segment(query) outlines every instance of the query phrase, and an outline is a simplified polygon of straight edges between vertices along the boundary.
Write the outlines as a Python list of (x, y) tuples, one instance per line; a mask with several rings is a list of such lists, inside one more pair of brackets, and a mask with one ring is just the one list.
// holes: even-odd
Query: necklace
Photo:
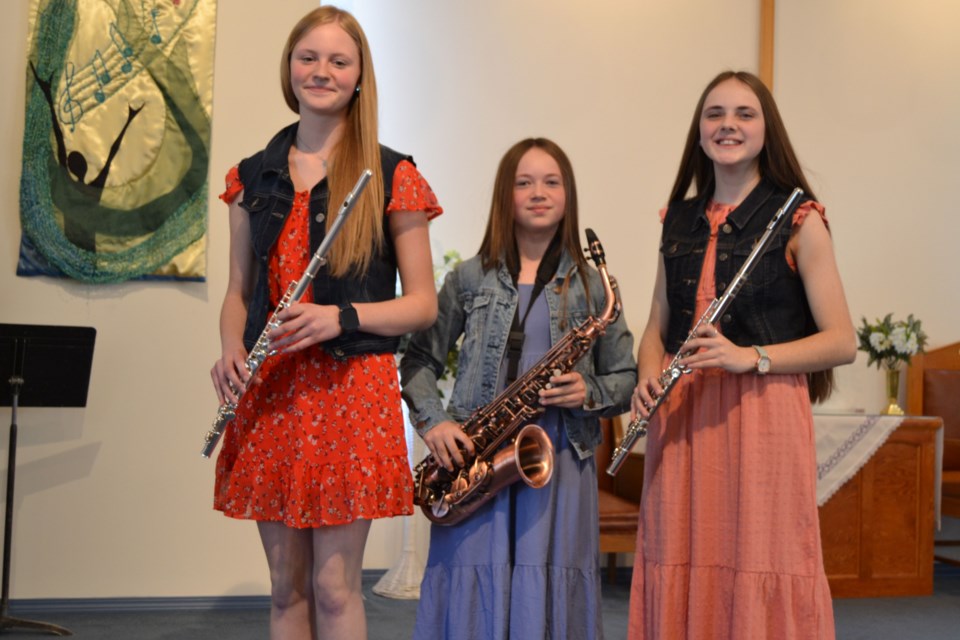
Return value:
[(298, 132), (296, 136), (296, 145), (298, 150), (306, 154), (318, 156), (325, 172), (327, 169), (327, 158), (323, 156), (319, 156), (319, 149), (311, 149), (306, 145)]

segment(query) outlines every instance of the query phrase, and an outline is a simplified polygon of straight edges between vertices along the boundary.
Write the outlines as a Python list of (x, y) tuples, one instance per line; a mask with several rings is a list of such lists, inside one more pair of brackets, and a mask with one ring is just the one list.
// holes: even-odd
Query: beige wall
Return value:
[[(527, 134), (552, 137), (568, 151), (578, 174), (583, 226), (594, 227), (606, 248), (610, 270), (621, 282), (628, 321), (637, 334), (642, 330), (651, 293), (659, 229), (655, 212), (664, 204), (696, 97), (705, 83), (721, 68), (756, 68), (758, 1), (650, 0), (646, 2), (541, 0), (473, 2), (356, 0), (349, 3), (371, 38), (380, 86), (383, 142), (414, 155), (447, 211), (433, 226), (435, 253), (455, 249), (468, 256), (479, 246), (496, 163), (506, 147)], [(0, 30), (0, 122), (0, 212), (0, 322), (92, 325), (99, 331), (88, 405), (84, 410), (26, 409), (21, 410), (12, 585), (13, 598), (231, 595), (267, 593), (266, 571), (253, 525), (226, 519), (210, 510), (213, 463), (199, 458), (199, 446), (216, 408), (207, 372), (218, 352), (217, 317), (226, 278), (226, 209), (211, 195), (208, 283), (100, 285), (14, 277), (19, 236), (18, 191), (23, 115), (27, 0), (9, 2)], [(831, 216), (839, 259), (853, 316), (914, 313), (923, 319), (934, 347), (959, 338), (960, 289), (955, 248), (960, 224), (953, 212), (960, 132), (953, 119), (960, 110), (960, 45), (946, 30), (960, 18), (954, 3), (920, 0), (907, 9), (897, 0), (779, 0), (777, 20), (776, 96), (810, 179)], [(292, 119), (276, 89), (276, 57), (289, 28), (315, 1), (221, 0), (219, 10), (210, 185), (215, 195), (226, 170)], [(862, 360), (840, 371), (841, 391), (827, 408), (876, 410), (882, 404), (882, 378)], [(366, 568), (388, 568), (401, 547), (400, 520), (375, 522), (365, 561)], [(265, 97), (253, 99), (251, 88), (263, 85)]]

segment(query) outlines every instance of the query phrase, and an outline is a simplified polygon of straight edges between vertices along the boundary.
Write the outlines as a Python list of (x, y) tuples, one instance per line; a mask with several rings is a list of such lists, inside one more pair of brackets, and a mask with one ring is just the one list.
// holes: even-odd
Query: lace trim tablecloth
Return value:
[[(853, 477), (904, 420), (904, 416), (816, 414), (814, 418), (817, 470), (817, 506), (824, 505), (844, 483)], [(938, 529), (940, 526), (940, 494), (943, 439), (943, 430), (938, 428), (936, 436), (935, 471), (935, 517)]]

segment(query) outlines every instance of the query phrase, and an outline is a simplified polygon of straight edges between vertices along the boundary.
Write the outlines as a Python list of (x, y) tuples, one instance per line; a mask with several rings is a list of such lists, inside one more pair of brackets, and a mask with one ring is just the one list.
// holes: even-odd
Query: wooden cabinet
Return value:
[(907, 417), (863, 467), (820, 508), (820, 525), (825, 567), (833, 597), (862, 597), (928, 595), (933, 591), (934, 492), (935, 486), (936, 436), (943, 423), (940, 418)]

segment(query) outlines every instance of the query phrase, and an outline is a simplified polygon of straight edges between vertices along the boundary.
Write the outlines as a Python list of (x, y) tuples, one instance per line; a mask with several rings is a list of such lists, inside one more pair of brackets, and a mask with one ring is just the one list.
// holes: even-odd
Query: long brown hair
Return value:
[(572, 165), (564, 151), (554, 142), (545, 138), (528, 138), (515, 143), (502, 157), (497, 170), (486, 229), (478, 254), (486, 271), (504, 265), (512, 275), (518, 273), (520, 268), (519, 252), (516, 241), (514, 191), (518, 166), (523, 156), (531, 149), (538, 148), (550, 155), (558, 163), (565, 192), (565, 210), (556, 233), (562, 247), (573, 259), (586, 292), (588, 305), (590, 301), (587, 273), (588, 264), (581, 249), (576, 185)]
[(329, 162), (327, 178), (329, 189), (327, 228), (333, 223), (336, 213), (364, 169), (371, 169), (373, 176), (333, 244), (329, 256), (329, 265), (332, 275), (341, 276), (349, 272), (360, 273), (366, 270), (375, 252), (381, 248), (384, 242), (383, 221), (384, 179), (381, 166), (378, 133), (378, 108), (376, 82), (371, 53), (365, 34), (353, 15), (334, 6), (324, 5), (306, 14), (292, 29), (283, 50), (280, 68), (281, 87), (285, 101), (292, 111), (299, 114), (299, 103), (292, 89), (290, 67), (292, 53), (297, 44), (309, 31), (323, 24), (336, 23), (352, 38), (360, 54), (360, 77), (357, 92), (348, 107), (345, 130)]
[(704, 89), (695, 108), (681, 160), (680, 167), (670, 194), (669, 203), (685, 200), (692, 184), (695, 188), (695, 196), (709, 196), (715, 189), (715, 176), (713, 163), (700, 146), (700, 120), (706, 98), (715, 87), (728, 80), (735, 79), (749, 87), (757, 97), (763, 113), (765, 126), (763, 147), (758, 158), (760, 176), (769, 179), (781, 189), (792, 190), (799, 186), (808, 198), (816, 199), (805, 178), (772, 94), (758, 77), (751, 73), (743, 71), (726, 71), (717, 75)]
[[(693, 197), (709, 197), (715, 189), (715, 175), (713, 163), (700, 146), (700, 120), (706, 98), (715, 87), (728, 80), (735, 79), (749, 87), (757, 97), (760, 103), (765, 123), (764, 144), (758, 159), (760, 176), (769, 180), (781, 189), (791, 190), (798, 186), (803, 189), (806, 198), (816, 200), (803, 172), (772, 94), (760, 79), (752, 73), (741, 71), (726, 71), (717, 75), (704, 89), (696, 106), (681, 159), (680, 166), (669, 199), (670, 204), (687, 198), (692, 185), (695, 190)], [(836, 387), (833, 369), (807, 374), (810, 400), (815, 403), (825, 401)]]

